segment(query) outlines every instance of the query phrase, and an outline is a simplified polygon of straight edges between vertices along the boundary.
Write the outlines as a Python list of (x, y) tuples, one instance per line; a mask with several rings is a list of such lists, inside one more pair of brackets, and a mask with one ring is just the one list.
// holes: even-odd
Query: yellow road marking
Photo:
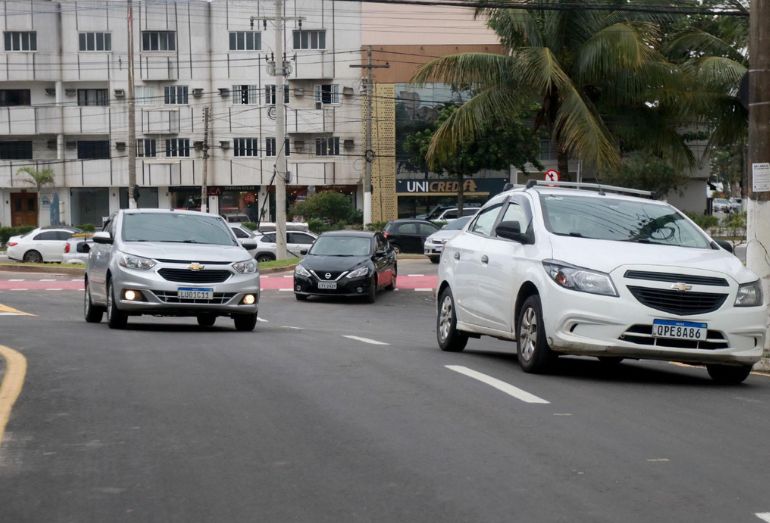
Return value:
[(2, 304), (0, 304), (0, 316), (10, 315), (19, 316), (34, 316), (33, 314), (27, 313), (13, 308)]
[(21, 353), (0, 344), (0, 357), (5, 358), (5, 365), (2, 382), (0, 382), (0, 443), (1, 445), (5, 428), (10, 416), (11, 410), (22, 389), (27, 367), (27, 360)]

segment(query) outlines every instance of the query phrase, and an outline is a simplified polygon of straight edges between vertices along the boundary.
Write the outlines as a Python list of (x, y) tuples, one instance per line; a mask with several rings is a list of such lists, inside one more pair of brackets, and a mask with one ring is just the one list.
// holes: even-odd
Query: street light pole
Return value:
[(128, 84), (127, 89), (128, 103), (128, 198), (129, 209), (133, 209), (137, 208), (136, 193), (137, 189), (136, 182), (136, 145), (135, 112), (134, 68), (133, 20), (133, 0), (128, 0), (127, 25), (128, 36), (127, 40), (128, 48)]

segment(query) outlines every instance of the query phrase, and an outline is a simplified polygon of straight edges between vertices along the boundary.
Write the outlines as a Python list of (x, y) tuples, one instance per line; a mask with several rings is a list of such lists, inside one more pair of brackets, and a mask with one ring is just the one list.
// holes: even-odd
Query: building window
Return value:
[(111, 33), (99, 32), (81, 32), (79, 35), (79, 51), (111, 51)]
[(339, 151), (340, 141), (339, 137), (325, 137), (321, 138), (316, 138), (316, 156), (337, 156), (341, 153)]
[(136, 141), (136, 153), (137, 157), (150, 157), (148, 158), (156, 157), (157, 153), (157, 148), (156, 150), (157, 143), (156, 139), (140, 139)]
[(232, 85), (232, 98), (233, 104), (255, 105), (259, 104), (259, 85)]
[(173, 104), (184, 105), (188, 104), (188, 86), (175, 85), (173, 86), (165, 86), (164, 93), (164, 104)]
[(78, 106), (105, 106), (109, 105), (109, 100), (108, 89), (77, 89), (78, 101)]
[[(276, 86), (273, 84), (269, 84), (265, 86), (265, 105), (276, 105)], [(284, 103), (289, 103), (289, 86), (284, 84)]]
[(261, 33), (252, 31), (237, 31), (229, 33), (229, 50), (261, 50)]
[[(276, 146), (276, 137), (267, 137), (266, 140), (265, 156), (271, 157), (277, 155)], [(290, 145), (288, 137), (285, 141), (285, 156), (290, 156)]]
[(28, 106), (31, 104), (30, 89), (0, 89), (0, 106)]
[(244, 157), (259, 156), (259, 138), (233, 138), (234, 152), (234, 156), (239, 157)]
[(326, 30), (294, 30), (293, 35), (294, 49), (326, 49)]
[(0, 141), (0, 159), (5, 160), (26, 159), (24, 160), (32, 159), (32, 141)]
[(168, 139), (165, 141), (166, 157), (189, 157), (189, 139), (185, 138), (175, 138), (173, 139)]
[(77, 141), (78, 159), (110, 159), (110, 140), (89, 140), (87, 141)]
[(324, 84), (315, 86), (315, 102), (321, 104), (340, 104), (339, 88), (339, 84)]
[(175, 31), (142, 31), (142, 51), (176, 51)]
[(136, 104), (141, 105), (150, 105), (154, 104), (159, 103), (157, 99), (155, 94), (156, 92), (154, 86), (135, 86), (135, 100)]
[(4, 33), (5, 51), (36, 51), (36, 31), (6, 31)]

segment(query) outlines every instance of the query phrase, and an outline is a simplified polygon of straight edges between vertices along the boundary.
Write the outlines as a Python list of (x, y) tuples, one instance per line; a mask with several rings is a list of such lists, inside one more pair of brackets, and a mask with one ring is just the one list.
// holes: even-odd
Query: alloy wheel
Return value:
[(439, 320), (439, 333), (442, 342), (447, 340), (451, 331), (452, 326), (453, 308), (453, 301), (451, 295), (445, 295), (444, 300), (442, 301)]
[(529, 361), (533, 356), (537, 343), (537, 332), (538, 328), (536, 311), (531, 306), (523, 313), (519, 333), (519, 353), (523, 359)]

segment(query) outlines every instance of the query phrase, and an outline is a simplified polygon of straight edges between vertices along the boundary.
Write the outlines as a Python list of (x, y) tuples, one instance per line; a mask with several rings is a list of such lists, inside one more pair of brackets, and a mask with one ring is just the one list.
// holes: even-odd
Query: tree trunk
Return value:
[(463, 216), (464, 198), (464, 178), (463, 174), (459, 173), (457, 175), (458, 186), (457, 199), (458, 217)]
[(567, 152), (560, 149), (558, 153), (557, 161), (558, 163), (558, 169), (561, 181), (570, 181), (569, 168), (569, 156)]

